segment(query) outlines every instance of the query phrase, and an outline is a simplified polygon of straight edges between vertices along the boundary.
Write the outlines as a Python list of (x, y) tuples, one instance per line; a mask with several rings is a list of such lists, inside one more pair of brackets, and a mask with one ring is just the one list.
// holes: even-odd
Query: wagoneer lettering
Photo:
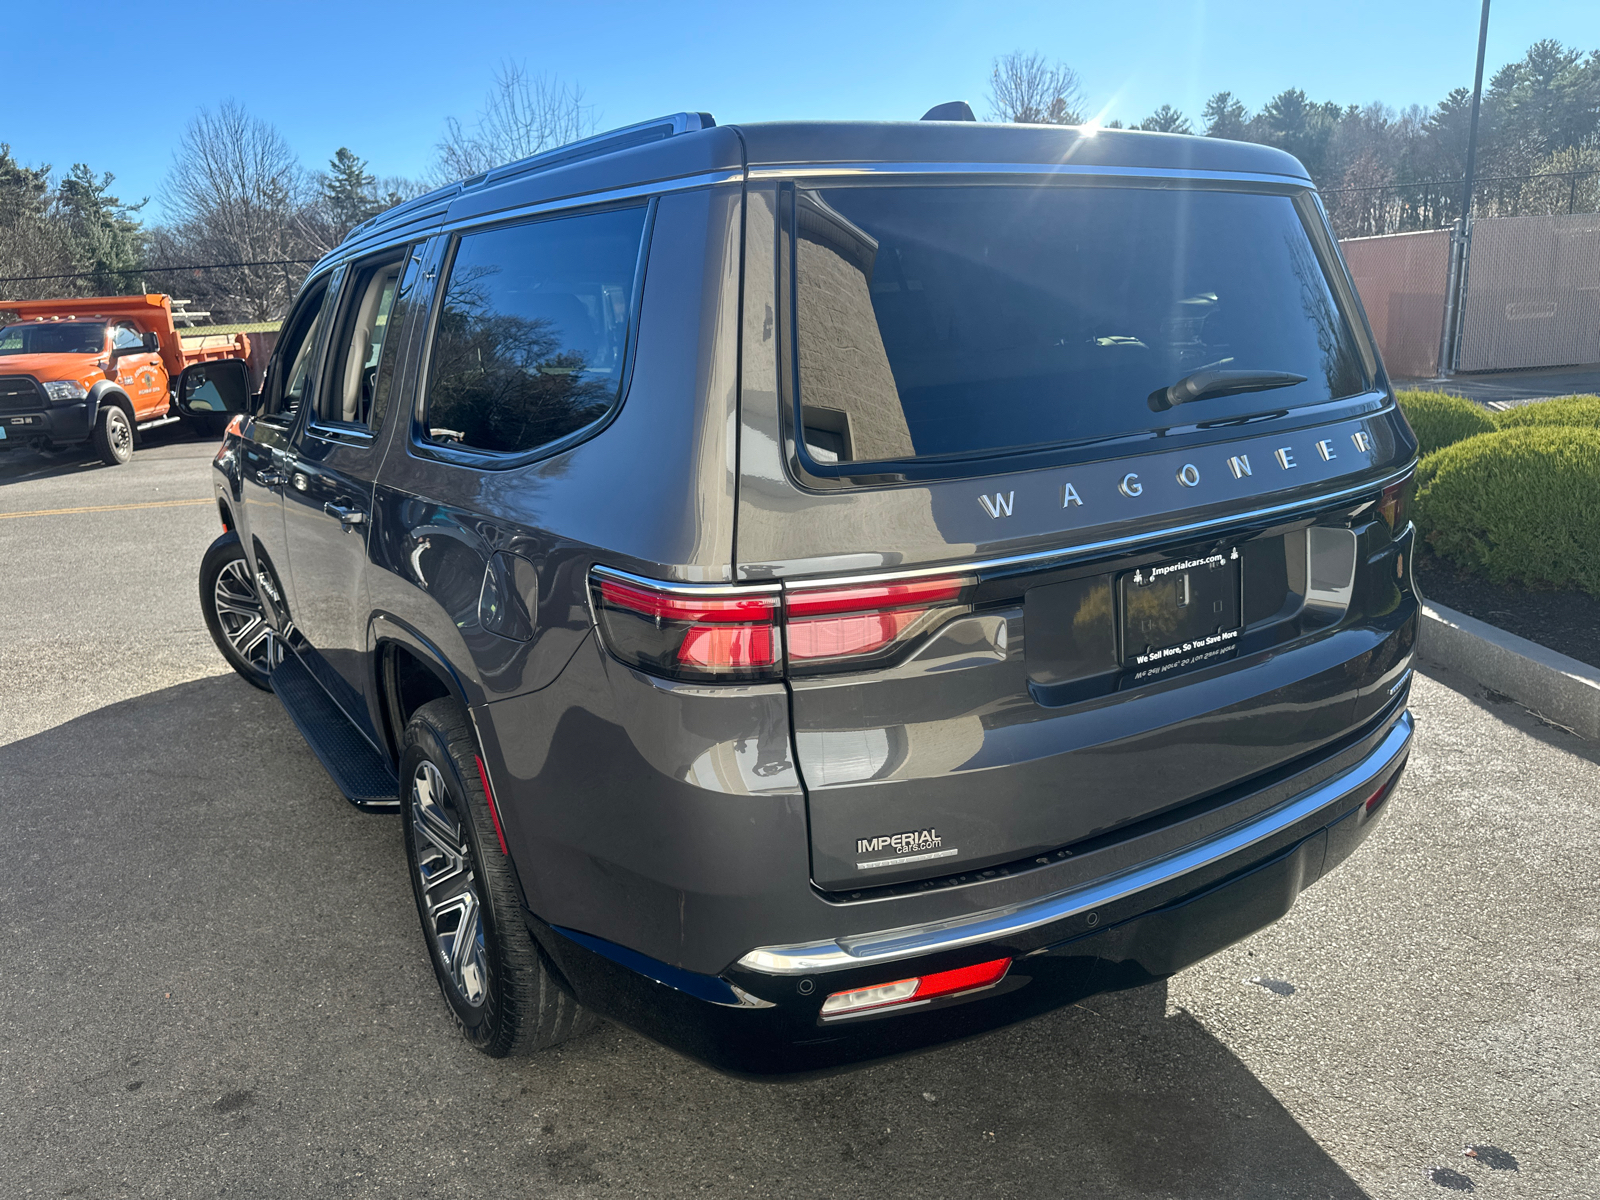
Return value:
[[(589, 139), (443, 188), (371, 219), (314, 268), (284, 323), (261, 393), (242, 402), (215, 465), (224, 532), (200, 561), (202, 609), (220, 651), (244, 678), (275, 693), (344, 796), (365, 810), (398, 815), (422, 936), (449, 1012), (470, 1044), (495, 1057), (553, 1046), (606, 1017), (736, 1076), (796, 1076), (923, 1049), (1178, 971), (1283, 913), (1382, 821), (1411, 744), (1408, 686), (1419, 612), (1406, 561), (1416, 535), (1406, 514), (1416, 451), (1306, 172), (1282, 151), (1214, 139), (957, 121), (719, 124), (684, 112)], [(913, 979), (944, 981), (913, 1003), (878, 1004)]]

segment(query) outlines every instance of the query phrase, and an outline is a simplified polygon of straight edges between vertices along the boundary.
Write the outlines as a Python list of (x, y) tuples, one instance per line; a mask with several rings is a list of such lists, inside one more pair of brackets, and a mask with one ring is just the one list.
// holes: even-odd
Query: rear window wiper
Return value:
[(1149, 407), (1156, 412), (1166, 411), (1178, 405), (1213, 397), (1280, 388), (1305, 382), (1307, 377), (1290, 372), (1238, 370), (1203, 368), (1184, 377), (1168, 387), (1152, 392), (1148, 398)]

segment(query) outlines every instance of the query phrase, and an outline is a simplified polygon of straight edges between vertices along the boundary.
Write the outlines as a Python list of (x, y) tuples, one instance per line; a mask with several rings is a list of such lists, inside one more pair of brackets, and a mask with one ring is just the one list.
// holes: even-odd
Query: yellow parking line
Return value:
[(210, 499), (187, 499), (115, 505), (89, 506), (7, 513), (0, 513), (0, 519), (77, 514), (184, 506), (209, 505), (215, 502)]

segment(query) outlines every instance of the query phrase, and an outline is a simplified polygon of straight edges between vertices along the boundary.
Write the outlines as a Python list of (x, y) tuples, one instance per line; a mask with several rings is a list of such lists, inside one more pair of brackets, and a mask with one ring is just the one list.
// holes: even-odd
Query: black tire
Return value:
[(269, 691), (268, 671), (271, 648), (270, 628), (266, 620), (266, 611), (237, 534), (229, 532), (215, 540), (203, 556), (199, 577), (199, 598), (205, 622), (221, 654), (239, 675), (254, 686)]
[(126, 411), (114, 403), (107, 403), (100, 406), (91, 438), (91, 443), (97, 455), (105, 465), (114, 466), (126, 464), (132, 457), (134, 445), (134, 426)]
[(598, 1020), (557, 985), (552, 969), (524, 926), (513, 867), (501, 850), (477, 769), (475, 739), (464, 710), (452, 699), (440, 699), (418, 707), (404, 731), (400, 769), (402, 821), (408, 865), (424, 937), (441, 991), (464, 1038), (491, 1058), (527, 1054), (556, 1045), (591, 1029)]

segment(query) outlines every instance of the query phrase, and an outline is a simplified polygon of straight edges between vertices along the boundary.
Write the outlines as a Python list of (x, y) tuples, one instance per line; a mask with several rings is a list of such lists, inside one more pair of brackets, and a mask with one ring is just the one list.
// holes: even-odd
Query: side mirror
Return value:
[(143, 349), (148, 352), (157, 352), (160, 348), (159, 337), (157, 333), (153, 331), (147, 331), (143, 334), (142, 341)]
[(177, 407), (184, 414), (192, 417), (219, 414), (249, 413), (253, 408), (248, 365), (241, 359), (223, 359), (193, 364), (184, 369), (178, 380), (175, 394)]

